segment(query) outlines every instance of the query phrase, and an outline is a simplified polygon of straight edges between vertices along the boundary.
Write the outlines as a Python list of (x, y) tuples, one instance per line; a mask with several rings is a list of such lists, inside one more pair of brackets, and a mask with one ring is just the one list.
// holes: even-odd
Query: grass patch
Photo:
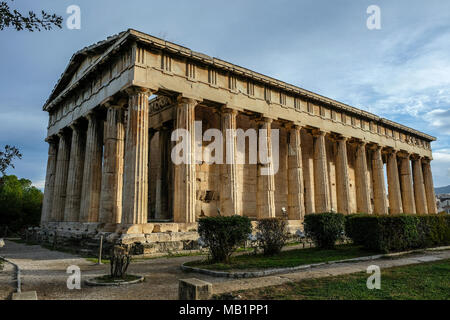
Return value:
[(279, 254), (274, 256), (265, 256), (261, 254), (245, 254), (233, 256), (229, 264), (217, 263), (212, 264), (208, 261), (195, 261), (187, 263), (188, 266), (203, 268), (208, 269), (225, 271), (234, 270), (258, 270), (272, 268), (276, 268), (293, 267), (301, 265), (324, 262), (347, 259), (352, 258), (373, 255), (378, 253), (363, 250), (361, 246), (349, 245), (340, 245), (333, 249), (329, 249), (325, 250), (316, 248), (298, 249), (283, 251)]
[(442, 261), (425, 263), (416, 265), (397, 267), (381, 270), (381, 290), (369, 290), (366, 286), (366, 282), (369, 275), (363, 272), (347, 275), (315, 279), (304, 280), (296, 283), (290, 283), (283, 285), (251, 290), (236, 292), (244, 299), (296, 300), (416, 300), (446, 300), (450, 299), (450, 260), (444, 260)]

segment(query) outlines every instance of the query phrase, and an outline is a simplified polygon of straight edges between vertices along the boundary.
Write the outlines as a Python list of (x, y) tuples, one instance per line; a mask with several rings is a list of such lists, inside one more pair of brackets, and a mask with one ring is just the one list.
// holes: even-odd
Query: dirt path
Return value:
[[(130, 265), (129, 273), (144, 275), (146, 279), (143, 283), (122, 287), (90, 287), (82, 283), (80, 290), (69, 290), (66, 285), (69, 274), (65, 272), (69, 266), (75, 265), (81, 268), (82, 281), (87, 278), (107, 274), (109, 270), (109, 265), (96, 265), (76, 255), (46, 249), (36, 245), (21, 244), (10, 241), (6, 241), (5, 247), (0, 249), (0, 255), (4, 256), (20, 266), (22, 273), (22, 291), (36, 290), (39, 300), (48, 299), (60, 299), (64, 300), (77, 299), (99, 300), (108, 299), (147, 299), (151, 300), (166, 299), (177, 299), (179, 279), (194, 277), (215, 283), (226, 280), (202, 275), (187, 274), (180, 270), (180, 265), (185, 262), (199, 259), (198, 256), (150, 259), (135, 262)], [(8, 283), (7, 276), (3, 280), (0, 276), (0, 288)]]
[[(194, 273), (185, 273), (179, 268), (182, 263), (199, 259), (198, 255), (194, 256), (171, 258), (161, 258), (136, 261), (129, 267), (129, 273), (144, 275), (146, 280), (142, 283), (121, 287), (88, 287), (83, 282), (80, 290), (69, 290), (66, 285), (69, 274), (66, 273), (67, 268), (72, 265), (80, 267), (82, 279), (107, 274), (109, 265), (96, 265), (76, 255), (45, 249), (40, 246), (23, 244), (7, 241), (5, 247), (0, 249), (0, 255), (4, 256), (20, 266), (22, 273), (22, 291), (36, 290), (39, 300), (48, 299), (57, 299), (68, 300), (75, 299), (92, 300), (115, 299), (119, 300), (132, 299), (146, 300), (177, 299), (179, 279), (195, 277), (213, 283), (213, 291), (217, 294), (239, 290), (257, 288), (310, 278), (324, 277), (334, 275), (365, 271), (368, 265), (375, 264), (383, 268), (446, 259), (450, 258), (450, 251), (439, 251), (414, 254), (400, 258), (348, 263), (333, 264), (282, 275), (250, 279), (232, 280), (224, 278), (216, 278)], [(0, 272), (0, 300), (8, 297), (14, 289), (14, 284), (11, 269)], [(5, 264), (5, 268), (10, 268)]]

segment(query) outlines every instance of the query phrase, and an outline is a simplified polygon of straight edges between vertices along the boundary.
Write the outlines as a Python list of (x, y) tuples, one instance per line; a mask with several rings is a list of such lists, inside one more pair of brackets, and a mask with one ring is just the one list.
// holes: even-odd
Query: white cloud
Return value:
[(437, 130), (438, 130), (443, 134), (450, 135), (450, 109), (445, 110), (443, 109), (436, 109), (431, 111), (424, 116), (424, 119)]

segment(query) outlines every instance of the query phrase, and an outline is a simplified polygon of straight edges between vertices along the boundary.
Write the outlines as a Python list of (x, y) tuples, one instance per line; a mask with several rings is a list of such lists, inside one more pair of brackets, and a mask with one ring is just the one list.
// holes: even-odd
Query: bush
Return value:
[(420, 248), (450, 244), (450, 216), (440, 215), (405, 215), (380, 216), (374, 215), (351, 215), (346, 217), (346, 234), (357, 244), (363, 245), (366, 249), (384, 252), (392, 252)]
[(305, 216), (305, 232), (308, 237), (312, 238), (315, 244), (318, 248), (329, 249), (334, 248), (336, 241), (342, 237), (344, 233), (345, 219), (343, 214), (335, 213), (322, 213), (318, 214), (309, 214)]
[(238, 245), (244, 242), (248, 237), (252, 230), (250, 221), (248, 217), (238, 216), (231, 216), (227, 217), (223, 216), (213, 217), (200, 218), (198, 230), (200, 236), (209, 248), (210, 258), (213, 262), (223, 262), (228, 263), (231, 255), (236, 249)]
[(258, 221), (256, 229), (257, 229), (259, 246), (263, 249), (264, 255), (274, 255), (280, 253), (288, 238), (287, 229), (287, 221), (277, 218), (267, 218)]

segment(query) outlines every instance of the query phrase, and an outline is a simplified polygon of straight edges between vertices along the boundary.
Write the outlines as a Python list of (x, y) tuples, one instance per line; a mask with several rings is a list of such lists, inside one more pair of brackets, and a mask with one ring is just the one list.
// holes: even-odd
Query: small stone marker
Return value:
[(13, 293), (12, 298), (12, 300), (38, 300), (36, 291), (28, 291), (26, 292), (19, 292)]
[(179, 300), (207, 300), (211, 297), (212, 293), (212, 284), (208, 282), (194, 278), (187, 279), (179, 279)]

